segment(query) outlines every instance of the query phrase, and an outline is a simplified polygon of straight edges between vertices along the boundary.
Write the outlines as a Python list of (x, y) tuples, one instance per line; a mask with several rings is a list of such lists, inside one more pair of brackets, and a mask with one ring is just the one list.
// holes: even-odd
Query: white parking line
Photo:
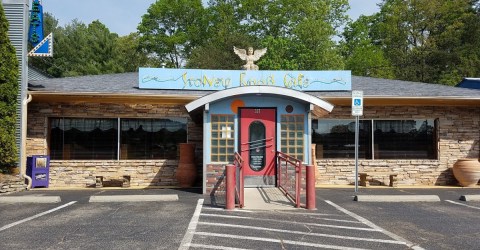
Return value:
[(192, 247), (206, 249), (213, 249), (230, 250), (251, 250), (249, 249), (239, 248), (235, 248), (222, 246), (204, 245), (205, 244), (189, 244), (190, 247)]
[(246, 236), (227, 234), (222, 234), (203, 232), (197, 232), (194, 234), (199, 235), (217, 237), (229, 238), (234, 239), (250, 240), (268, 242), (283, 244), (288, 244), (296, 246), (296, 247), (301, 246), (313, 247), (318, 248), (330, 249), (345, 250), (363, 250), (363, 248), (354, 248), (337, 246), (333, 245), (321, 244), (311, 243), (299, 241), (295, 241), (280, 239), (266, 238)]
[[(331, 214), (311, 213), (307, 213), (297, 212), (299, 213), (292, 212), (292, 213), (281, 211), (274, 211), (277, 213), (282, 214), (301, 215), (305, 216), (309, 216), (316, 220), (334, 221), (337, 222), (355, 223), (356, 224), (360, 223), (362, 222), (351, 220), (333, 219), (327, 218), (317, 218), (315, 217), (328, 216), (343, 216), (339, 214)], [(208, 210), (223, 211), (231, 213), (233, 211), (228, 211), (223, 208), (218, 208), (204, 207), (203, 210)], [(253, 211), (249, 210), (235, 209), (234, 212), (239, 212), (252, 213), (259, 214), (262, 212), (260, 211)], [(268, 211), (266, 212), (270, 212), (272, 211)]]
[(41, 213), (24, 219), (7, 225), (0, 228), (0, 231), (3, 231), (10, 228), (20, 224), (37, 218), (42, 216), (56, 211), (76, 203), (76, 201), (71, 201), (73, 202), (70, 202), (61, 206), (55, 208)]
[[(361, 228), (357, 227), (341, 226), (327, 224), (309, 223), (301, 222), (289, 221), (289, 224), (307, 225), (312, 226), (320, 227), (337, 228), (354, 230), (367, 231), (382, 231), (375, 228)], [(201, 215), (203, 216), (214, 217), (226, 218), (243, 219), (249, 220), (264, 221), (269, 221), (278, 222), (278, 220), (272, 219), (253, 218), (249, 217), (237, 216), (225, 215), (209, 214), (205, 214), (205, 213)]]
[[(213, 207), (203, 207), (203, 210), (209, 210), (220, 211), (231, 212), (232, 210), (226, 210), (225, 208)], [(238, 212), (253, 213), (257, 213), (257, 211), (246, 210), (244, 209), (234, 208), (236, 209), (233, 209), (234, 212)]]
[[(306, 215), (318, 217), (316, 216), (342, 216), (344, 215), (336, 214), (321, 213), (309, 212), (291, 212), (283, 211), (277, 210), (279, 211), (275, 211), (276, 213), (283, 214), (301, 215)], [(268, 211), (266, 212), (270, 212), (272, 211)]]
[(364, 218), (354, 213), (349, 211), (334, 203), (328, 200), (324, 201), (337, 209), (337, 210), (341, 211), (346, 214), (349, 215), (354, 218), (368, 226), (381, 232), (398, 241), (403, 242), (409, 247), (416, 250), (424, 250), (421, 247), (407, 240), (400, 236), (386, 230), (378, 226)]
[(372, 242), (384, 243), (395, 244), (406, 245), (406, 243), (404, 242), (392, 240), (375, 239), (369, 238), (354, 237), (338, 235), (328, 234), (317, 233), (297, 231), (286, 230), (269, 228), (240, 225), (225, 224), (221, 223), (199, 222), (199, 225), (206, 225), (222, 227), (226, 227), (246, 229), (275, 232), (293, 234), (297, 234), (307, 236), (314, 236), (330, 238), (361, 241)]
[(199, 199), (194, 213), (188, 226), (187, 230), (181, 243), (178, 249), (181, 250), (188, 250), (194, 235), (199, 219), (203, 204), (204, 200), (205, 199)]
[(337, 219), (321, 218), (314, 218), (317, 220), (331, 221), (338, 222), (352, 223), (357, 224), (357, 223), (361, 223), (361, 222), (349, 220)]
[(477, 207), (461, 203), (449, 200), (446, 200), (446, 201), (454, 204), (463, 206), (475, 209), (479, 209), (480, 211), (480, 207)]

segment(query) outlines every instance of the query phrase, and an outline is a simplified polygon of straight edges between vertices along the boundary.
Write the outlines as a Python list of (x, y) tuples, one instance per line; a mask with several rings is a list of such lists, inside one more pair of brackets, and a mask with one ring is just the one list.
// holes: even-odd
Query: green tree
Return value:
[(74, 20), (63, 27), (58, 27), (58, 22), (52, 15), (45, 13), (45, 29), (49, 32), (53, 32), (55, 41), (54, 46), (54, 58), (31, 58), (32, 65), (41, 70), (55, 77), (74, 76), (93, 74), (106, 74), (110, 73), (137, 72), (139, 67), (158, 67), (160, 64), (149, 58), (148, 53), (140, 48), (138, 33), (134, 33), (121, 37), (114, 33), (111, 33), (107, 27), (99, 21), (94, 21), (87, 26), (78, 20)]
[(15, 135), (16, 111), (18, 87), (18, 79), (19, 75), (18, 62), (16, 56), (15, 49), (11, 43), (8, 36), (8, 24), (3, 7), (0, 3), (0, 85), (0, 167), (1, 168), (14, 166), (17, 159), (17, 149), (15, 141)]
[(138, 33), (132, 33), (125, 36), (119, 37), (116, 41), (114, 50), (115, 50), (113, 54), (116, 56), (114, 60), (122, 72), (137, 72), (139, 67), (157, 67), (161, 66), (158, 61), (153, 60), (147, 56), (147, 53), (140, 48), (139, 43), (139, 37)]
[(244, 62), (239, 59), (233, 52), (233, 46), (244, 48), (256, 45), (255, 38), (247, 34), (241, 25), (242, 19), (240, 12), (241, 0), (211, 0), (207, 3), (209, 7), (205, 10), (205, 16), (208, 21), (206, 28), (206, 34), (200, 44), (192, 52), (187, 62), (187, 67), (191, 68), (214, 69), (240, 69)]
[(89, 69), (86, 69), (85, 74), (91, 74), (117, 73), (121, 72), (121, 66), (120, 68), (115, 60), (116, 56), (115, 54), (116, 50), (115, 49), (118, 37), (117, 33), (111, 33), (107, 27), (99, 21), (97, 20), (89, 24), (87, 28), (87, 46), (83, 48), (84, 52), (88, 57), (91, 62), (86, 65), (89, 65), (92, 72), (89, 72)]
[[(344, 64), (333, 38), (337, 34), (336, 29), (347, 20), (346, 10), (348, 9), (348, 0), (330, 0), (326, 1), (308, 0), (280, 0), (276, 1), (262, 0), (243, 0), (242, 4), (244, 23), (248, 32), (260, 39), (262, 45), (273, 49), (257, 64), (264, 69), (277, 69), (280, 65), (286, 66), (290, 69), (310, 70), (333, 69), (342, 69)], [(284, 46), (285, 53), (279, 46)], [(279, 57), (278, 52), (284, 56)]]
[[(86, 72), (85, 68), (94, 68), (89, 65), (91, 62), (87, 48), (89, 45), (87, 35), (87, 26), (83, 23), (77, 20), (73, 20), (72, 22), (57, 30), (57, 34), (55, 35), (53, 65), (49, 73), (56, 77), (77, 76), (84, 75)], [(88, 73), (96, 73), (89, 69)]]
[(480, 33), (480, 16), (478, 10), (478, 0), (384, 0), (380, 5), (380, 12), (368, 17), (362, 17), (346, 26), (342, 45), (343, 53), (348, 68), (356, 74), (416, 81), (447, 84), (453, 85), (459, 82), (462, 77), (474, 77), (480, 75)]
[(393, 68), (389, 60), (387, 60), (381, 47), (373, 41), (371, 31), (372, 33), (372, 27), (376, 22), (376, 15), (368, 16), (361, 15), (355, 22), (349, 22), (344, 30), (343, 37), (344, 39), (341, 43), (342, 50), (346, 65), (346, 69), (351, 70), (353, 75), (383, 78), (393, 78), (394, 76)]
[[(118, 35), (110, 32), (106, 26), (97, 20), (87, 25), (77, 20), (74, 20), (63, 27), (58, 27), (58, 21), (51, 15), (46, 12), (45, 19), (45, 29), (49, 32), (53, 32), (54, 38), (54, 53), (53, 58), (30, 58), (30, 64), (44, 72), (55, 77), (60, 77), (73, 76), (117, 73), (126, 72), (125, 66), (127, 61), (129, 63), (128, 71), (136, 71), (132, 65), (140, 65), (137, 62), (133, 63), (134, 59), (140, 59), (140, 57), (131, 57), (134, 52), (124, 55), (123, 57), (117, 54), (124, 52), (119, 48), (127, 46), (119, 43), (129, 40), (126, 38), (120, 41)], [(134, 50), (138, 52), (138, 40), (132, 41), (135, 42)]]
[(395, 77), (399, 79), (449, 84), (457, 83), (462, 77), (478, 75), (479, 63), (478, 37), (479, 17), (474, 7), (474, 1), (468, 0), (385, 0), (381, 5), (378, 21), (374, 27), (377, 31), (373, 40), (378, 41), (386, 56), (394, 67)]
[(147, 13), (142, 18), (142, 20), (138, 27), (138, 31), (140, 35), (140, 46), (148, 53), (155, 56), (161, 62), (166, 63), (168, 67), (178, 68), (184, 66), (186, 58), (190, 56), (192, 50), (199, 45), (204, 37), (205, 24), (204, 11), (201, 0), (164, 0), (157, 1), (148, 8)]
[[(303, 69), (307, 70), (322, 69), (343, 69), (343, 60), (332, 38), (337, 35), (336, 28), (348, 18), (345, 13), (348, 7), (348, 1), (342, 0), (319, 1), (315, 0), (280, 0), (276, 1), (264, 0), (211, 0), (208, 5), (209, 19), (208, 34), (216, 37), (207, 39), (189, 59), (188, 65), (215, 66), (219, 64), (219, 68), (229, 68), (238, 69), (242, 63), (233, 53), (233, 46), (242, 47), (268, 47), (268, 52), (257, 64), (263, 69)], [(200, 63), (202, 59), (207, 60), (218, 61)], [(221, 64), (224, 60), (227, 64)]]

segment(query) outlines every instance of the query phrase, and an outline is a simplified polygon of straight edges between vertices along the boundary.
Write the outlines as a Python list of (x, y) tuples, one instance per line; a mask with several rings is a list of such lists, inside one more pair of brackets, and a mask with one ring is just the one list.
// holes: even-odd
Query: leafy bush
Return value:
[(16, 108), (17, 104), (18, 84), (18, 80), (19, 72), (18, 67), (19, 63), (16, 57), (15, 50), (8, 37), (8, 23), (2, 5), (0, 5), (0, 87), (0, 169), (6, 171), (8, 167), (14, 166), (17, 160), (17, 154), (18, 150), (16, 145), (15, 136)]

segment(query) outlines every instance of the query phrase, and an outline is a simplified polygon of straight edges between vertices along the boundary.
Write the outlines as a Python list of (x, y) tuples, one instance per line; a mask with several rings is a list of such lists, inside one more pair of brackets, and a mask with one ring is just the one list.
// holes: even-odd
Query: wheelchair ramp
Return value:
[(249, 210), (286, 210), (295, 209), (295, 203), (290, 200), (279, 188), (275, 187), (257, 187), (253, 188), (244, 188), (245, 196), (245, 204), (244, 209)]

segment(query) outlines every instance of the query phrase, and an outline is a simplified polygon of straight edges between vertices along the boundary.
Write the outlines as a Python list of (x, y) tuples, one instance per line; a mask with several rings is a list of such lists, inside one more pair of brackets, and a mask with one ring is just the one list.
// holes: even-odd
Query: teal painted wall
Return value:
[[(281, 96), (250, 95), (246, 96), (228, 98), (215, 102), (209, 104), (209, 111), (206, 118), (204, 141), (205, 139), (204, 155), (205, 163), (207, 164), (211, 163), (210, 154), (211, 145), (209, 139), (211, 135), (211, 131), (210, 118), (212, 114), (228, 114), (235, 115), (235, 123), (234, 127), (235, 135), (235, 151), (238, 151), (238, 115), (232, 111), (231, 107), (232, 101), (241, 100), (246, 105), (243, 107), (262, 108), (277, 108), (277, 150), (280, 150), (280, 141), (281, 129), (279, 121), (282, 115), (288, 114), (296, 114), (294, 115), (303, 114), (304, 116), (304, 160), (307, 164), (310, 160), (310, 132), (308, 128), (309, 120), (308, 111), (311, 103), (303, 103)], [(285, 110), (288, 105), (293, 106), (293, 111), (289, 113)]]

